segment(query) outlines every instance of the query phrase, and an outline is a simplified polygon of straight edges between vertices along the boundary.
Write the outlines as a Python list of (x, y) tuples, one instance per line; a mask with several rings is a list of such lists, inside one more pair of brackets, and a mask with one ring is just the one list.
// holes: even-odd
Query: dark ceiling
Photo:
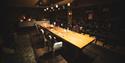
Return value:
[[(36, 4), (40, 4), (43, 5), (44, 6), (58, 3), (62, 3), (62, 1), (67, 1), (67, 2), (72, 0), (8, 0), (8, 6), (17, 7), (36, 7)], [(76, 6), (84, 6), (96, 4), (110, 3), (113, 1), (111, 0), (73, 0), (73, 5)], [(40, 3), (40, 2), (41, 2), (42, 3)]]
[(63, 1), (71, 1), (69, 0), (8, 0), (7, 3), (8, 1), (8, 6), (12, 6), (16, 7), (14, 6), (19, 7), (36, 7), (36, 4), (40, 5), (38, 4), (40, 4), (44, 6), (51, 5), (49, 4), (53, 4)]

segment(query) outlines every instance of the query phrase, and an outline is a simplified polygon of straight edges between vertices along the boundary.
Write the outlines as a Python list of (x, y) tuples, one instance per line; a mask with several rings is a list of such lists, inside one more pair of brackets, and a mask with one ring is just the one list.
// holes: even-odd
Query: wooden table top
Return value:
[(37, 24), (45, 28), (54, 34), (60, 37), (70, 43), (78, 47), (78, 48), (82, 48), (91, 42), (95, 39), (95, 37), (91, 37), (87, 34), (84, 34), (84, 35), (73, 31), (69, 30), (59, 27), (54, 26), (48, 23), (40, 23), (42, 24)]

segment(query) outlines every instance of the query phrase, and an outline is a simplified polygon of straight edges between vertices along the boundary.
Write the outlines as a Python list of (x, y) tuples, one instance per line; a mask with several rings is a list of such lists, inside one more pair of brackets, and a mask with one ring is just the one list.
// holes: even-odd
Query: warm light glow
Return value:
[(23, 15), (23, 19), (26, 19), (25, 15), (24, 17)]
[[(66, 40), (67, 42), (76, 46), (79, 48), (83, 48), (84, 47), (94, 40), (95, 40), (95, 37), (91, 37), (87, 34), (82, 35), (84, 34), (80, 34), (76, 32), (69, 30), (68, 30), (65, 32), (66, 29), (60, 27), (56, 27), (56, 26), (52, 28), (49, 28), (50, 26), (49, 22), (48, 24), (47, 22), (45, 27), (43, 24), (40, 24), (40, 25), (48, 30), (54, 34), (60, 37), (61, 38)], [(44, 22), (44, 24), (45, 24), (45, 23)], [(51, 30), (52, 29), (54, 30)]]
[(70, 6), (70, 3), (68, 3), (67, 6)]
[(20, 21), (21, 22), (23, 22), (22, 18)]
[(30, 17), (28, 20), (29, 21), (31, 21)]
[(52, 25), (50, 25), (50, 27), (55, 27)]
[(48, 10), (50, 8), (45, 8)]
[(62, 22), (61, 25), (62, 26), (63, 26)]
[(56, 8), (58, 8), (58, 5), (56, 5)]
[(43, 10), (46, 11), (46, 9)]
[(55, 25), (56, 25), (56, 22), (52, 23)]
[(64, 29), (64, 32), (66, 32), (68, 31)]
[(52, 6), (51, 9), (54, 9)]
[(70, 13), (69, 11), (68, 15), (72, 15), (71, 11)]
[(88, 19), (91, 20), (93, 19), (93, 14), (88, 14)]

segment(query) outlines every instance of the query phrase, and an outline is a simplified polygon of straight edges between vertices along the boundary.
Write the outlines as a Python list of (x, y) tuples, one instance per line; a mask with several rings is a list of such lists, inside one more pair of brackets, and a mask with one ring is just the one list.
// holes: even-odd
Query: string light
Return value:
[(43, 10), (46, 11), (46, 9)]
[(53, 9), (53, 7), (50, 8)]
[(23, 22), (22, 18), (20, 21), (21, 22)]
[(70, 3), (68, 3), (67, 6), (70, 6)]
[(30, 17), (28, 20), (29, 21), (31, 21)]
[(58, 8), (58, 5), (56, 5), (56, 8)]
[(48, 10), (50, 8), (45, 8)]
[(70, 13), (69, 11), (68, 15), (72, 15), (71, 11)]

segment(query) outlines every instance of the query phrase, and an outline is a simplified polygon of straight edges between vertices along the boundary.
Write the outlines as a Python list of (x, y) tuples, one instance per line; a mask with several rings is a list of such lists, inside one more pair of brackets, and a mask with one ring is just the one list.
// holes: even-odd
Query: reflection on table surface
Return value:
[(37, 24), (45, 28), (54, 34), (62, 38), (68, 42), (78, 47), (78, 48), (82, 48), (91, 42), (95, 39), (95, 37), (91, 37), (87, 34), (84, 34), (84, 35), (70, 30), (66, 29), (60, 27), (54, 26), (48, 23), (40, 23), (42, 24)]

